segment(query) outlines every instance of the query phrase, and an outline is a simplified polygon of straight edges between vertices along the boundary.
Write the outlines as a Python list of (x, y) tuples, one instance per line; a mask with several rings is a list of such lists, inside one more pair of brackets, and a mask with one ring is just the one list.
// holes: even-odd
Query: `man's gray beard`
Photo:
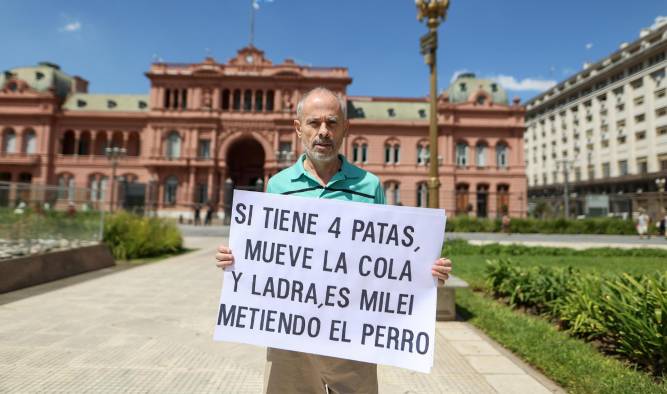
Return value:
[(302, 141), (302, 145), (308, 159), (316, 163), (328, 163), (338, 158), (338, 152), (333, 152), (330, 156), (314, 152), (307, 146), (305, 142)]

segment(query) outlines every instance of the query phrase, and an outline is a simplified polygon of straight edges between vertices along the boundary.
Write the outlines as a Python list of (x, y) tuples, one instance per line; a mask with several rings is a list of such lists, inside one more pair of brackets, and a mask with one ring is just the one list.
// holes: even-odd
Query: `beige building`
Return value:
[(652, 27), (642, 30), (638, 39), (631, 43), (623, 43), (618, 50), (594, 64), (585, 64), (583, 70), (527, 102), (526, 129), (524, 140), (530, 203), (532, 207), (540, 200), (549, 202), (560, 211), (565, 203), (563, 195), (567, 187), (570, 215), (602, 215), (610, 213), (627, 216), (640, 207), (647, 208), (656, 217), (662, 202), (662, 193), (657, 179), (667, 176), (667, 80), (665, 82), (667, 41), (667, 18), (661, 17)]

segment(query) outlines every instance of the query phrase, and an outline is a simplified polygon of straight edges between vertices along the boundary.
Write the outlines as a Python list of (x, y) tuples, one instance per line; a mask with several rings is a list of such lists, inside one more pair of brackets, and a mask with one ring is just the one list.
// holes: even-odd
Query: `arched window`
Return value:
[(222, 92), (221, 101), (222, 110), (229, 110), (230, 106), (230, 90), (225, 88)]
[(70, 174), (62, 174), (57, 177), (58, 181), (58, 199), (66, 199), (70, 201), (74, 200), (75, 192), (75, 181), (74, 177)]
[(416, 197), (417, 207), (427, 207), (428, 205), (428, 188), (426, 182), (421, 182), (417, 184), (417, 195)]
[(417, 145), (417, 164), (420, 165), (425, 165), (428, 163), (430, 156), (430, 150), (427, 140), (422, 140), (424, 141), (420, 141)]
[(36, 153), (36, 135), (34, 131), (30, 129), (29, 129), (23, 132), (23, 141), (24, 139), (23, 147), (23, 151), (27, 154), (32, 154)]
[(368, 159), (368, 145), (367, 141), (363, 138), (358, 138), (353, 141), (352, 146), (352, 161), (356, 163), (366, 163)]
[(89, 185), (91, 196), (91, 201), (103, 201), (105, 200), (108, 182), (108, 177), (103, 175), (98, 175), (94, 174), (89, 176)]
[(263, 111), (263, 91), (259, 90), (258, 89), (255, 93), (255, 111), (256, 111), (260, 112)]
[(477, 207), (476, 211), (477, 217), (488, 217), (488, 196), (489, 186), (486, 184), (477, 184), (477, 190), (476, 201)]
[(2, 151), (5, 153), (16, 153), (16, 132), (12, 129), (8, 129), (3, 132)]
[(178, 187), (179, 184), (177, 176), (171, 176), (166, 179), (164, 193), (164, 203), (167, 205), (173, 205), (176, 203)]
[(456, 185), (456, 214), (464, 214), (468, 212), (469, 206), (469, 200), (468, 191), (469, 187), (468, 184), (461, 183)]
[(240, 110), (241, 106), (241, 92), (239, 89), (235, 89), (233, 93), (233, 110), (238, 111)]
[(172, 131), (168, 136), (167, 141), (166, 154), (167, 158), (171, 159), (175, 159), (180, 158), (181, 142), (181, 137), (177, 131)]
[(66, 131), (63, 137), (62, 142), (61, 153), (64, 155), (73, 155), (75, 152), (75, 135), (74, 131), (70, 130), (69, 130), (67, 131)]
[(390, 205), (400, 205), (400, 186), (398, 182), (394, 181), (389, 181), (385, 183), (384, 191), (386, 203)]
[(478, 143), (476, 146), (475, 161), (476, 159), (476, 166), (481, 168), (486, 166), (486, 153), (487, 149), (486, 144), (482, 143)]
[(400, 154), (400, 144), (397, 140), (393, 139), (385, 142), (385, 164), (396, 164), (399, 162)]
[(459, 142), (456, 146), (456, 162), (457, 166), (464, 167), (468, 165), (468, 145), (464, 142)]
[(506, 144), (504, 143), (498, 143), (496, 146), (496, 160), (498, 168), (500, 168), (504, 169), (508, 167), (508, 148)]
[(497, 201), (496, 206), (497, 216), (501, 216), (506, 213), (509, 213), (510, 196), (509, 193), (509, 185), (505, 184), (498, 184), (497, 187)]

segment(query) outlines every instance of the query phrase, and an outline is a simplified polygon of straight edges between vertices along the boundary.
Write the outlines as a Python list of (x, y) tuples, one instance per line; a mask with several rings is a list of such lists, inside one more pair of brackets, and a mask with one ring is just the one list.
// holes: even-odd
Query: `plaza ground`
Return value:
[[(122, 267), (107, 269), (10, 293), (0, 295), (0, 385), (0, 392), (90, 392), (257, 393), (262, 391), (265, 352), (263, 348), (238, 344), (213, 342), (212, 338), (222, 275), (213, 265), (213, 252), (221, 237), (186, 237), (186, 245), (197, 251), (129, 269)], [(435, 360), (431, 375), (390, 367), (379, 367), (380, 393), (537, 393), (564, 392), (560, 388), (520, 361), (465, 322), (439, 322), (437, 326)]]

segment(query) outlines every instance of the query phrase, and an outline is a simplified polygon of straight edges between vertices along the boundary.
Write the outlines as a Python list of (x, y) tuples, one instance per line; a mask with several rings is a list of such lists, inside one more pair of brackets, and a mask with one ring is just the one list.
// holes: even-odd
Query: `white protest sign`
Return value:
[(422, 372), (429, 372), (433, 362), (437, 281), (432, 275), (431, 266), (440, 255), (446, 221), (444, 210), (391, 206), (250, 192), (235, 190), (229, 242), (236, 263), (224, 275), (220, 305), (217, 313), (214, 339), (244, 343), (402, 367)]

